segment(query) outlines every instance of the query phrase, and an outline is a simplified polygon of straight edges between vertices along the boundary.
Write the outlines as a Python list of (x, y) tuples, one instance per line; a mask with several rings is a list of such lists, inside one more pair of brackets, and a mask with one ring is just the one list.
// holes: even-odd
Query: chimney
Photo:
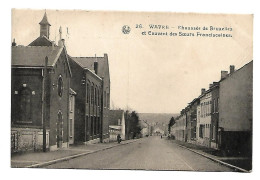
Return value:
[(95, 74), (98, 74), (98, 64), (96, 55), (95, 53), (95, 57), (94, 68)]
[(52, 45), (52, 50), (54, 50), (55, 45), (55, 41), (51, 41)]
[(235, 66), (234, 65), (230, 65), (230, 74), (234, 73), (235, 69)]
[(59, 30), (60, 40), (58, 42), (58, 46), (60, 47), (64, 47), (65, 45), (65, 41), (66, 40), (62, 39), (62, 27), (60, 26)]
[(206, 91), (205, 87), (204, 89), (203, 87), (201, 90), (201, 95), (205, 93)]
[(14, 40), (13, 38), (12, 46), (16, 46), (15, 38)]
[(227, 77), (228, 75), (228, 71), (221, 71), (221, 79), (223, 79)]
[(65, 41), (66, 40), (62, 39), (58, 41), (58, 46), (60, 47), (64, 47), (65, 45)]
[(95, 74), (98, 74), (98, 62), (95, 61), (94, 64), (94, 68)]

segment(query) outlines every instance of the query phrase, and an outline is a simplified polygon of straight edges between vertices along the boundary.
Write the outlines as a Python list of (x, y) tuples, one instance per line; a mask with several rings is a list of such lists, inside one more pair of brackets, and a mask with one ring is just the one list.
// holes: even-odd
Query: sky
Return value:
[[(46, 10), (49, 23), (51, 24), (50, 35), (50, 40), (59, 41), (59, 27), (62, 27), (62, 36), (65, 40), (69, 56), (103, 56), (105, 52), (108, 54), (111, 84), (111, 103), (112, 107), (124, 109), (128, 107), (138, 112), (161, 113), (179, 113), (190, 102), (200, 94), (201, 88), (208, 88), (210, 83), (220, 80), (220, 71), (225, 70), (229, 71), (229, 66), (234, 65), (237, 70), (253, 59), (253, 20), (252, 15), (198, 14), (181, 13), (119, 12), (66, 10)], [(44, 14), (45, 10), (17, 10), (12, 10), (12, 36), (18, 45), (27, 45), (39, 36), (40, 32), (40, 28), (39, 24)], [(179, 30), (177, 26), (192, 27), (207, 27), (211, 26), (232, 28), (232, 32), (226, 31), (221, 31), (216, 33), (232, 33), (232, 38), (219, 38), (180, 36), (158, 36), (142, 35), (142, 31), (148, 33), (148, 31), (159, 32), (191, 32), (196, 34), (196, 31), (187, 31)], [(149, 28), (150, 24), (166, 25), (170, 28), (166, 30)], [(130, 34), (122, 34), (122, 28), (125, 24), (131, 28)], [(136, 28), (136, 24), (142, 24), (142, 28)], [(217, 31), (204, 31), (208, 33)]]

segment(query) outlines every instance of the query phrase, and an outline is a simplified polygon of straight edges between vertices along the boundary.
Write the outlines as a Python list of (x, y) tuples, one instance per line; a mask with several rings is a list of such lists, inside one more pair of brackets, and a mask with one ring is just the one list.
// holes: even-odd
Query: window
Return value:
[(70, 119), (69, 122), (70, 122), (69, 127), (69, 136), (72, 137), (73, 135), (73, 129), (72, 125), (73, 127), (72, 119)]
[(93, 125), (94, 127), (93, 123), (94, 124), (93, 116), (91, 116), (91, 135), (93, 136), (94, 131), (93, 133)]
[(193, 139), (196, 138), (196, 132), (197, 134), (196, 129), (197, 131), (196, 127), (193, 127), (194, 132), (193, 137)]
[(32, 104), (31, 97), (31, 90), (28, 88), (23, 88), (21, 91), (20, 101), (19, 105), (20, 103), (20, 113), (19, 111), (20, 119), (19, 117), (18, 121), (23, 122), (30, 123), (32, 122), (31, 117), (31, 102)]
[(100, 134), (100, 117), (97, 117), (97, 134)]
[(94, 102), (94, 88), (95, 87), (91, 86), (91, 104), (95, 103)]
[(94, 117), (94, 128), (93, 126), (94, 130), (94, 135), (97, 135), (97, 117)]
[(69, 102), (70, 106), (69, 105), (70, 112), (73, 112), (73, 96), (70, 96), (70, 104)]
[(217, 100), (213, 99), (213, 113), (217, 112), (216, 111), (216, 101)]
[(85, 125), (85, 132), (86, 134), (88, 130), (89, 131), (88, 127), (89, 129), (89, 116), (86, 116)]
[(96, 88), (94, 88), (94, 105), (97, 105), (97, 95)]
[(106, 100), (107, 102), (106, 97), (106, 92), (104, 92), (104, 107), (106, 107)]
[(109, 99), (109, 93), (107, 93), (107, 98), (106, 96), (107, 101), (106, 105), (108, 109), (109, 107), (109, 102), (110, 104)]
[(99, 89), (97, 89), (97, 104), (99, 107), (100, 103), (99, 100), (100, 102), (99, 93)]
[(213, 125), (212, 132), (212, 140), (215, 140), (216, 138), (216, 127), (217, 126)]
[(200, 125), (199, 130), (199, 137), (202, 138), (206, 135), (204, 134), (205, 132), (205, 125)]
[(61, 97), (62, 97), (63, 91), (63, 80), (61, 74), (58, 79), (58, 89), (57, 87), (58, 91), (58, 95)]
[(99, 127), (99, 124), (98, 117), (95, 118), (96, 124), (96, 135), (100, 133), (98, 132), (99, 130), (98, 131)]
[(216, 112), (219, 112), (219, 96), (217, 99), (217, 102), (216, 105), (217, 103)]
[(91, 102), (90, 101), (90, 90), (88, 82), (87, 84), (87, 103)]

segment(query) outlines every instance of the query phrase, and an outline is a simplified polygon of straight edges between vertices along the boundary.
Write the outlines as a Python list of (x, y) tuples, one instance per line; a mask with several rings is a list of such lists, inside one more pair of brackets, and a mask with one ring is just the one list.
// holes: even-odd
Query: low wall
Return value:
[[(11, 151), (12, 153), (16, 152), (29, 151), (35, 151), (42, 150), (43, 146), (43, 133), (42, 129), (26, 128), (11, 128)], [(46, 148), (49, 148), (49, 130), (46, 130)]]

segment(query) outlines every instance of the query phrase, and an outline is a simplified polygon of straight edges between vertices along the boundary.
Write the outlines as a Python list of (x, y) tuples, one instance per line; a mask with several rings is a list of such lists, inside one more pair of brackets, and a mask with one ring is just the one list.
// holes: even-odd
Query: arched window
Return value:
[(90, 92), (89, 83), (87, 83), (87, 103), (91, 102), (90, 101)]
[(94, 88), (94, 105), (97, 105), (97, 90), (98, 89)]
[(99, 89), (97, 89), (97, 105), (100, 106), (100, 98), (99, 95), (100, 97), (99, 93)]
[(30, 123), (32, 122), (31, 115), (31, 102), (32, 104), (31, 97), (31, 90), (28, 88), (23, 88), (22, 90), (21, 88), (20, 95), (20, 100), (19, 105), (20, 105), (19, 109), (19, 113), (20, 117), (19, 117), (18, 121), (23, 122)]
[(91, 104), (95, 103), (94, 102), (94, 85), (92, 83), (91, 90)]
[(106, 107), (106, 101), (107, 103), (106, 96), (106, 92), (104, 92), (104, 107)]
[(107, 108), (111, 107), (109, 106), (110, 102), (110, 97), (108, 92), (107, 95), (106, 100), (107, 100), (106, 104)]
[(58, 94), (61, 98), (62, 97), (63, 91), (63, 80), (61, 74), (58, 79)]

